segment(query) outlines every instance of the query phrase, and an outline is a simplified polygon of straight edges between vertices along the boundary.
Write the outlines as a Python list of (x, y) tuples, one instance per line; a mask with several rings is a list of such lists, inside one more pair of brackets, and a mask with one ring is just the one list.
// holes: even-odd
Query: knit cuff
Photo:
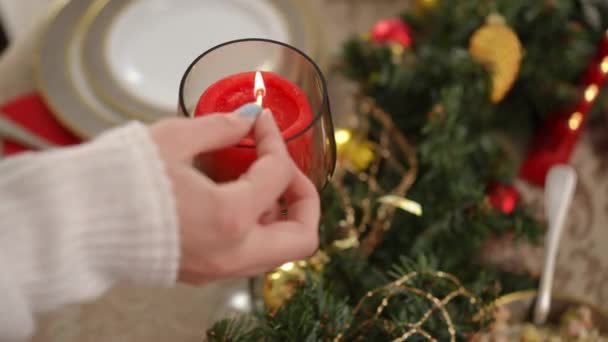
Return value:
[(123, 282), (154, 286), (170, 286), (176, 281), (179, 258), (179, 240), (176, 207), (170, 183), (158, 151), (145, 126), (139, 123), (132, 123), (108, 132), (89, 143), (42, 153), (30, 153), (8, 159), (0, 164), (0, 249), (11, 264), (15, 283), (21, 289), (34, 311), (45, 311), (63, 305), (95, 298), (117, 282)]
[(98, 226), (99, 230), (92, 230), (84, 236), (85, 247), (91, 252), (92, 259), (115, 278), (127, 282), (146, 285), (161, 286), (169, 286), (175, 283), (179, 266), (180, 251), (178, 221), (172, 187), (159, 153), (158, 147), (152, 140), (145, 126), (134, 121), (125, 127), (99, 139), (99, 145), (118, 144), (129, 151), (128, 159), (123, 160), (124, 169), (120, 168), (114, 172), (117, 179), (114, 189), (118, 190), (116, 201), (125, 205), (128, 209), (122, 217), (116, 217), (118, 224), (114, 225)]

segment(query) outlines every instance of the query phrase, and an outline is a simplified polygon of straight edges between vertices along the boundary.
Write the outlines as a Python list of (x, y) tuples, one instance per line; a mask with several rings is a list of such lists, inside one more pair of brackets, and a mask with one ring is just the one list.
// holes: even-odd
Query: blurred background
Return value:
[[(334, 296), (348, 299), (351, 310), (357, 298), (391, 280), (395, 273), (429, 269), (453, 273), (480, 296), (509, 294), (536, 288), (543, 266), (543, 236), (547, 229), (543, 187), (548, 167), (569, 162), (579, 179), (566, 220), (566, 232), (559, 249), (555, 289), (604, 309), (608, 307), (608, 251), (603, 247), (608, 239), (608, 146), (607, 131), (608, 95), (604, 85), (608, 71), (608, 2), (603, 0), (540, 0), (536, 1), (488, 0), (445, 0), (37, 0), (0, 0), (0, 115), (23, 128), (18, 138), (0, 134), (0, 158), (42, 148), (36, 137), (56, 145), (73, 145), (93, 137), (98, 133), (132, 119), (148, 122), (176, 114), (179, 81), (188, 64), (200, 53), (225, 40), (256, 36), (284, 41), (306, 52), (322, 69), (329, 82), (329, 95), (338, 146), (338, 176), (327, 192), (321, 250), (327, 257), (320, 268), (317, 259), (289, 265), (261, 278), (265, 305), (282, 303), (293, 288), (288, 281), (302, 282), (303, 268), (313, 269), (325, 279), (336, 283)], [(182, 285), (162, 290), (118, 286), (95, 302), (71, 306), (42, 316), (36, 341), (200, 341), (212, 323), (227, 315), (251, 310), (251, 293), (247, 279), (239, 279), (198, 288)], [(389, 308), (392, 317), (411, 317), (410, 303)], [(296, 316), (317, 327), (317, 319), (303, 314), (308, 305), (292, 306)], [(458, 320), (470, 313), (461, 302), (451, 309)], [(273, 328), (279, 332), (290, 324), (279, 316)], [(272, 57), (266, 62), (280, 64), (281, 57)]]
[(6, 48), (8, 43), (6, 35), (4, 31), (4, 26), (0, 27), (0, 54)]

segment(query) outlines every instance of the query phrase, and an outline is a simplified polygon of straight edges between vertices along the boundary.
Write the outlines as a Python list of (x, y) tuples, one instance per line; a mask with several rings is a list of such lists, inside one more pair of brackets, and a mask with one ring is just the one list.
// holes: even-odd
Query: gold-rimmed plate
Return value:
[[(84, 52), (91, 51), (96, 42), (100, 51), (106, 51), (103, 43), (89, 39), (94, 34), (93, 26), (98, 16), (107, 15), (106, 22), (115, 24), (103, 26), (104, 19), (100, 21), (98, 30), (108, 37), (136, 32), (139, 24), (144, 25), (143, 32), (161, 27), (158, 23), (143, 21), (133, 25), (133, 18), (142, 15), (143, 8), (128, 4), (154, 3), (160, 6), (179, 8), (178, 2), (167, 0), (62, 0), (57, 2), (51, 11), (35, 57), (36, 75), (39, 89), (51, 109), (62, 123), (83, 139), (88, 139), (108, 129), (132, 119), (150, 122), (167, 115), (175, 115), (177, 104), (178, 85), (170, 86), (170, 79), (179, 80), (191, 60), (206, 49), (205, 45), (197, 45), (192, 57), (179, 48), (183, 42), (185, 45), (200, 38), (200, 32), (185, 33), (171, 42), (173, 47), (160, 45), (160, 40), (153, 40), (152, 43), (158, 42), (159, 48), (155, 54), (165, 53), (166, 58), (157, 59), (145, 67), (152, 67), (153, 72), (139, 71), (140, 75), (129, 75), (128, 69), (119, 69), (128, 63), (112, 63), (103, 60), (105, 52), (96, 56)], [(286, 24), (285, 39), (295, 45), (304, 46), (315, 57), (320, 51), (311, 13), (306, 11), (303, 0), (263, 0), (258, 1), (238, 0), (182, 0), (182, 1), (220, 4), (230, 2), (243, 5), (253, 3), (276, 6), (271, 16), (278, 16)], [(108, 46), (116, 43), (114, 59), (129, 60), (120, 54), (136, 51), (130, 64), (136, 71), (143, 65), (136, 59), (146, 57), (145, 50), (132, 48), (138, 40), (132, 37), (124, 40), (107, 38)], [(128, 81), (140, 76), (144, 77), (141, 90)], [(178, 56), (187, 63), (182, 68), (175, 63), (174, 56)], [(284, 25), (277, 22), (268, 32), (283, 30)], [(288, 7), (291, 11), (289, 15), (285, 12)], [(180, 21), (168, 21), (176, 25)], [(98, 81), (105, 76), (107, 81)], [(109, 70), (114, 64), (115, 70)], [(112, 33), (115, 28), (118, 33)], [(97, 62), (103, 63), (95, 66)]]
[[(78, 31), (84, 31), (82, 57), (85, 74), (95, 93), (109, 105), (128, 116), (145, 120), (153, 120), (174, 114), (177, 103), (179, 81), (187, 67), (198, 55), (212, 47), (230, 40), (253, 37), (271, 39), (285, 42), (309, 52), (314, 51), (312, 25), (302, 9), (301, 0), (181, 0), (177, 3), (173, 0), (98, 0), (91, 7)], [(281, 63), (280, 56), (267, 56), (267, 64)], [(251, 54), (264, 53), (260, 51), (251, 51)], [(245, 55), (236, 57), (246, 59)]]
[(93, 0), (80, 0), (76, 1), (62, 0), (55, 3), (50, 12), (39, 42), (38, 48), (35, 55), (35, 70), (38, 88), (51, 110), (62, 123), (81, 138), (88, 139), (110, 128), (126, 122), (125, 116), (110, 108), (97, 98), (85, 79), (80, 56), (82, 35), (77, 35), (75, 29), (82, 19), (82, 14), (86, 12)]

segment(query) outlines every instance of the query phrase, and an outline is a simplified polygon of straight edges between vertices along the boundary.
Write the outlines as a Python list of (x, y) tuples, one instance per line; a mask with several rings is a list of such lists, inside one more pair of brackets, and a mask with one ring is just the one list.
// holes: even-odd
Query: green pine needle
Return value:
[[(362, 94), (373, 98), (380, 107), (390, 114), (396, 126), (416, 146), (419, 165), (418, 178), (406, 196), (421, 204), (424, 214), (420, 217), (398, 210), (382, 242), (370, 257), (364, 257), (355, 249), (333, 250), (332, 241), (339, 237), (339, 223), (344, 217), (338, 194), (330, 187), (323, 194), (323, 213), (321, 225), (321, 247), (329, 253), (330, 261), (321, 273), (309, 275), (309, 279), (275, 315), (258, 317), (254, 322), (239, 320), (218, 322), (208, 333), (209, 341), (331, 341), (342, 332), (343, 341), (391, 340), (405, 333), (408, 322), (414, 322), (430, 305), (428, 300), (409, 294), (398, 295), (377, 320), (366, 326), (381, 298), (374, 297), (357, 313), (354, 307), (366, 293), (411, 272), (429, 272), (437, 270), (454, 274), (480, 301), (455, 300), (448, 306), (460, 341), (483, 327), (486, 322), (475, 322), (470, 319), (480, 307), (507, 292), (536, 287), (536, 279), (526, 274), (510, 273), (480, 261), (480, 252), (490, 239), (511, 232), (520, 242), (539, 243), (544, 225), (533, 217), (536, 208), (518, 205), (512, 213), (505, 214), (488, 206), (486, 195), (488, 184), (497, 181), (511, 183), (516, 175), (516, 159), (504, 141), (520, 150), (526, 147), (535, 131), (544, 120), (573, 104), (578, 93), (578, 82), (608, 25), (608, 6), (604, 2), (589, 0), (550, 0), (528, 1), (498, 0), (439, 0), (439, 8), (421, 17), (407, 11), (401, 16), (412, 27), (414, 44), (397, 63), (389, 47), (356, 37), (345, 43), (339, 70), (347, 78), (358, 84)], [(505, 98), (498, 104), (490, 103), (491, 71), (476, 62), (468, 52), (469, 39), (491, 13), (500, 13), (521, 40), (525, 53), (516, 82)], [(450, 292), (450, 283), (424, 276), (411, 280), (410, 286), (420, 287), (440, 297)], [(438, 314), (424, 324), (423, 328), (441, 341), (448, 340), (445, 323)], [(370, 190), (354, 177), (345, 181), (353, 203), (363, 198)], [(608, 91), (602, 91), (593, 112), (595, 116), (608, 110)], [(377, 181), (384, 186), (396, 183), (400, 175), (387, 175)], [(370, 140), (378, 135), (378, 127), (372, 126)], [(408, 341), (424, 341), (421, 335), (414, 335)]]

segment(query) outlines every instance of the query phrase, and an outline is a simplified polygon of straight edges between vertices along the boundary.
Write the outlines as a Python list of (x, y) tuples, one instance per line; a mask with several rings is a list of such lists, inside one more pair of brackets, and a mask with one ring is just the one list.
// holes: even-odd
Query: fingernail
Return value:
[(262, 107), (255, 103), (248, 103), (235, 110), (236, 113), (242, 117), (253, 119), (262, 111)]

